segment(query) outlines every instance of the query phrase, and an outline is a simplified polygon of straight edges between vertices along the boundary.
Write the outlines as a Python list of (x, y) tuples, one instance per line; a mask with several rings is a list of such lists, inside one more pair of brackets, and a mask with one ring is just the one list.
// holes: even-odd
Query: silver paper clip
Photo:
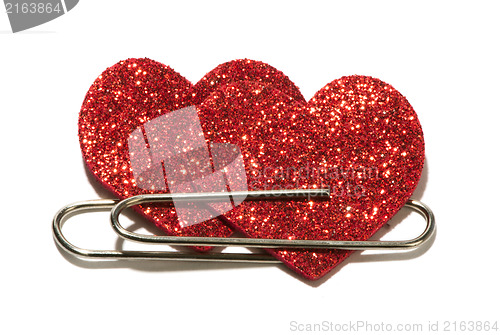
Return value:
[(62, 227), (65, 221), (69, 216), (97, 210), (111, 210), (111, 225), (120, 237), (137, 242), (157, 244), (165, 244), (173, 246), (211, 246), (234, 247), (273, 248), (301, 248), (363, 250), (397, 249), (401, 250), (417, 248), (430, 239), (435, 230), (435, 221), (434, 216), (430, 208), (417, 200), (409, 200), (404, 206), (420, 214), (426, 220), (426, 226), (423, 232), (417, 237), (409, 240), (397, 241), (370, 241), (312, 240), (295, 240), (281, 239), (198, 237), (178, 236), (162, 236), (138, 234), (123, 228), (119, 221), (119, 215), (125, 208), (145, 203), (163, 203), (181, 200), (189, 202), (197, 200), (215, 201), (228, 196), (245, 196), (247, 201), (311, 200), (320, 201), (330, 199), (330, 193), (328, 189), (302, 189), (298, 190), (286, 190), (210, 193), (156, 194), (138, 195), (122, 200), (109, 199), (82, 201), (65, 206), (56, 213), (52, 224), (54, 238), (60, 247), (78, 257), (96, 259), (112, 259), (116, 260), (129, 259), (203, 261), (247, 262), (260, 263), (282, 263), (268, 254), (242, 253), (203, 253), (170, 251), (94, 250), (77, 247), (68, 241), (62, 232)]

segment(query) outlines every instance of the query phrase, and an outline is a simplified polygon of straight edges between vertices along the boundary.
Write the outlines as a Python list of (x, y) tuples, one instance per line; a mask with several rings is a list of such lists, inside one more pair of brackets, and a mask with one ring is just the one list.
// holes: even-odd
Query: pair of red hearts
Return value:
[[(281, 72), (262, 62), (247, 60), (235, 60), (218, 66), (194, 85), (169, 67), (149, 59), (130, 59), (118, 63), (104, 71), (95, 81), (86, 95), (79, 117), (79, 133), (82, 152), (88, 167), (101, 183), (119, 197), (123, 198), (148, 192), (136, 186), (131, 168), (127, 144), (130, 133), (145, 123), (168, 112), (195, 104), (207, 142), (231, 143), (240, 146), (246, 169), (249, 190), (315, 188), (330, 188), (330, 201), (245, 202), (223, 216), (192, 226), (180, 228), (173, 206), (139, 207), (143, 215), (170, 235), (227, 237), (235, 230), (254, 238), (366, 240), (385, 224), (407, 201), (418, 183), (424, 163), (424, 140), (418, 118), (408, 101), (390, 85), (372, 77), (348, 76), (333, 81), (318, 91), (310, 101), (306, 102), (297, 87)], [(350, 250), (307, 250), (288, 249), (268, 251), (307, 279), (319, 279), (350, 255)]]

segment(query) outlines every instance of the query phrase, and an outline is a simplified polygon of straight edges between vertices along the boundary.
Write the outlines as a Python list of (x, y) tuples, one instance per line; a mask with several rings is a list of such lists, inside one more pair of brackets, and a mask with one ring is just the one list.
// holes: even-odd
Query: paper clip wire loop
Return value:
[[(53, 220), (53, 232), (55, 240), (62, 248), (79, 257), (103, 259), (139, 259), (162, 260), (211, 261), (270, 263), (282, 263), (268, 254), (242, 253), (188, 253), (172, 251), (129, 251), (107, 250), (92, 250), (80, 248), (70, 243), (62, 233), (62, 226), (65, 219), (70, 215), (80, 214), (92, 210), (111, 210), (111, 223), (113, 228), (122, 238), (142, 243), (165, 244), (176, 246), (207, 246), (269, 248), (303, 248), (326, 249), (366, 250), (383, 249), (397, 249), (401, 250), (417, 248), (431, 238), (435, 230), (435, 220), (431, 209), (424, 204), (416, 200), (410, 200), (404, 205), (420, 214), (426, 221), (426, 226), (423, 232), (416, 238), (403, 241), (351, 241), (329, 240), (299, 240), (277, 239), (200, 237), (166, 236), (145, 235), (132, 232), (122, 227), (118, 218), (120, 213), (128, 207), (144, 203), (171, 202), (174, 197), (188, 201), (195, 199), (210, 200), (217, 200), (218, 193), (191, 193), (187, 194), (160, 194), (140, 195), (121, 200), (93, 200), (75, 203), (67, 206), (58, 211)], [(284, 191), (258, 191), (248, 192), (246, 201), (263, 200), (279, 200), (285, 197), (307, 197), (323, 199), (328, 195), (327, 190), (288, 190), (286, 196)], [(297, 192), (291, 195), (290, 191)]]

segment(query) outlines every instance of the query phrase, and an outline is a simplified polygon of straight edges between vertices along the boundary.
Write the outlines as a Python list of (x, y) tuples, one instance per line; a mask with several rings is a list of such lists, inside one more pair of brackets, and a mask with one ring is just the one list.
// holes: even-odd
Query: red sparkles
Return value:
[[(141, 206), (140, 211), (168, 234), (195, 236), (229, 236), (233, 231), (223, 223), (227, 223), (248, 236), (261, 238), (366, 240), (388, 221), (410, 197), (419, 180), (424, 160), (424, 141), (418, 118), (407, 100), (391, 86), (377, 79), (363, 76), (344, 77), (325, 86), (307, 103), (296, 87), (284, 74), (264, 63), (247, 60), (232, 61), (219, 66), (194, 85), (167, 66), (147, 59), (128, 59), (106, 70), (94, 83), (87, 94), (80, 114), (79, 133), (84, 160), (97, 179), (121, 199), (146, 192), (135, 185), (130, 167), (127, 144), (129, 134), (144, 123), (162, 114), (194, 104), (199, 105), (199, 115), (207, 141), (231, 143), (240, 146), (246, 166), (248, 183), (250, 190), (313, 188), (331, 188), (331, 200), (326, 202), (245, 202), (230, 212), (220, 221), (215, 219), (181, 229), (174, 208), (166, 206)], [(288, 266), (310, 280), (320, 278), (348, 256), (351, 251), (297, 250), (268, 250)]]
[[(366, 240), (385, 224), (406, 202), (416, 187), (422, 171), (424, 159), (424, 142), (421, 128), (415, 113), (405, 98), (391, 86), (377, 79), (363, 76), (350, 76), (333, 81), (322, 89), (306, 104), (295, 100), (273, 88), (254, 82), (240, 82), (227, 85), (214, 92), (202, 104), (199, 113), (209, 140), (222, 140), (239, 145), (245, 160), (249, 188), (255, 190), (272, 189), (327, 188), (331, 189), (331, 200), (326, 202), (245, 202), (224, 216), (246, 235), (254, 238), (305, 239)], [(347, 257), (352, 251), (335, 250), (331, 251), (319, 250), (300, 251), (296, 249), (267, 250), (294, 270), (309, 279), (320, 278)]]

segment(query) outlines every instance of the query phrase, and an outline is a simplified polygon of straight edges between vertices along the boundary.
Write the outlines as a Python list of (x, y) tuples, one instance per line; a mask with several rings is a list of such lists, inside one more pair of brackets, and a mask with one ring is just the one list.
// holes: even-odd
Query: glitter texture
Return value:
[[(274, 86), (303, 100), (302, 96), (296, 87), (283, 73), (264, 63), (250, 60), (237, 60), (222, 64), (202, 78), (195, 88), (189, 81), (167, 66), (149, 59), (144, 58), (123, 60), (104, 71), (94, 82), (87, 93), (80, 112), (79, 121), (79, 136), (83, 157), (89, 169), (106, 188), (122, 199), (139, 194), (161, 192), (146, 191), (138, 187), (131, 171), (128, 146), (129, 135), (136, 129), (147, 122), (168, 112), (196, 104), (222, 84), (243, 79), (261, 81), (270, 86)], [(213, 219), (192, 227), (180, 228), (175, 210), (171, 205), (157, 205), (153, 206), (140, 205), (134, 208), (168, 234), (183, 236), (208, 236), (225, 237), (231, 235), (232, 229), (219, 220)]]
[[(128, 155), (127, 140), (131, 132), (159, 115), (191, 105), (197, 105), (199, 117), (207, 142), (236, 144), (240, 147), (246, 169), (249, 190), (313, 188), (331, 188), (331, 201), (313, 202), (245, 202), (222, 217), (184, 228), (180, 228), (173, 206), (142, 206), (136, 209), (168, 234), (196, 236), (229, 236), (233, 231), (228, 225), (249, 237), (296, 239), (366, 240), (385, 224), (407, 201), (418, 183), (424, 162), (424, 140), (417, 116), (407, 100), (391, 86), (377, 79), (364, 76), (351, 76), (331, 81), (307, 103), (297, 88), (284, 74), (264, 63), (248, 60), (236, 60), (218, 66), (194, 85), (167, 66), (147, 59), (128, 59), (106, 70), (94, 83), (87, 94), (80, 113), (79, 134), (84, 160), (98, 180), (120, 198), (148, 192), (137, 187), (133, 178)], [(267, 250), (306, 279), (319, 279), (352, 253), (340, 250), (288, 250)]]
[[(211, 139), (239, 145), (245, 160), (249, 189), (329, 188), (332, 192), (330, 202), (245, 202), (225, 216), (246, 236), (261, 238), (304, 239), (366, 240), (388, 221), (405, 203), (417, 185), (424, 163), (424, 144), (422, 132), (416, 114), (405, 98), (391, 86), (377, 79), (363, 76), (350, 76), (333, 81), (322, 89), (306, 105), (277, 90), (255, 82), (241, 82), (230, 84), (214, 92), (203, 103), (199, 112), (205, 134)], [(336, 266), (349, 255), (352, 251), (334, 250), (272, 250), (267, 250), (292, 269), (309, 279), (318, 279)]]
[(270, 86), (288, 95), (297, 101), (305, 103), (306, 101), (299, 90), (291, 80), (281, 72), (269, 65), (262, 62), (245, 59), (241, 60), (236, 60), (225, 63), (218, 66), (203, 77), (195, 86), (196, 97), (194, 103), (201, 103), (216, 87), (233, 82), (242, 81), (254, 81), (267, 86)]
[[(80, 142), (84, 159), (88, 167), (100, 182), (117, 196), (123, 198), (139, 194), (156, 192), (143, 190), (137, 186), (131, 169), (127, 143), (130, 134), (141, 125), (165, 113), (191, 105), (192, 93), (192, 84), (169, 67), (148, 59), (131, 59), (121, 62), (108, 69), (98, 77), (87, 93), (80, 113), (79, 126)], [(175, 210), (172, 206), (152, 206), (140, 205), (138, 211), (168, 234), (195, 236), (213, 236), (224, 237), (232, 234), (232, 230), (218, 220), (213, 219), (192, 227), (181, 228), (178, 222)]]

